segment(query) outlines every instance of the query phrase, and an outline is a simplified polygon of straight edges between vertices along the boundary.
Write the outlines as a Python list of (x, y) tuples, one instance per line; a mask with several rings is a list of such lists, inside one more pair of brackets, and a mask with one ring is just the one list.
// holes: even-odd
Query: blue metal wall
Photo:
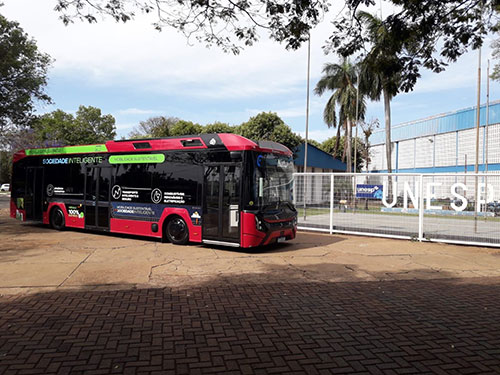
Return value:
[[(424, 119), (396, 125), (391, 127), (391, 139), (393, 142), (425, 136), (444, 133), (473, 128), (475, 128), (477, 112), (476, 107), (472, 107), (453, 112), (434, 116)], [(489, 110), (489, 124), (500, 123), (500, 101), (490, 103)], [(373, 133), (370, 142), (372, 146), (385, 143), (385, 130), (381, 129)], [(484, 126), (486, 122), (486, 105), (480, 106), (480, 126)]]
[[(335, 158), (331, 155), (321, 150), (310, 144), (308, 144), (308, 167), (322, 168), (327, 169), (331, 169), (335, 171), (341, 172), (345, 172), (347, 168), (346, 164)], [(295, 157), (294, 164), (298, 166), (304, 166), (305, 144), (303, 143), (298, 146), (298, 147), (295, 153)]]

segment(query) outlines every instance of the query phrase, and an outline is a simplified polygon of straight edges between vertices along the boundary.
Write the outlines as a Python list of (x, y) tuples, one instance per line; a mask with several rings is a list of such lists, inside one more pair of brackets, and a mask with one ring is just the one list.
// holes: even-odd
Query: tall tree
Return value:
[(368, 122), (362, 121), (360, 124), (363, 133), (365, 138), (364, 147), (364, 155), (366, 168), (366, 172), (368, 172), (369, 164), (371, 160), (370, 155), (370, 145), (369, 140), (375, 129), (379, 127), (379, 123), (378, 119), (372, 119), (372, 120)]
[(75, 119), (73, 115), (59, 109), (52, 112), (44, 114), (39, 117), (33, 122), (32, 127), (36, 139), (38, 144), (37, 146), (52, 146), (73, 144), (75, 135)]
[[(338, 103), (339, 109), (339, 128), (341, 125), (345, 128), (347, 165), (347, 172), (352, 172), (352, 127), (356, 120), (356, 114), (360, 119), (364, 118), (366, 106), (362, 95), (358, 95), (356, 86), (357, 82), (357, 68), (347, 59), (343, 59), (342, 64), (330, 63), (326, 64), (323, 69), (323, 75), (316, 85), (315, 93), (321, 95), (328, 90), (334, 92), (328, 101), (324, 111), (324, 119), (329, 127), (336, 125), (336, 106)], [(337, 143), (339, 140), (339, 134), (337, 131)]]
[(29, 126), (33, 117), (35, 102), (43, 102), (48, 103), (52, 100), (44, 91), (47, 81), (47, 72), (51, 62), (49, 55), (40, 52), (34, 40), (27, 35), (17, 22), (7, 20), (4, 16), (0, 15), (0, 144), (4, 146), (9, 144), (9, 136), (18, 130)]
[[(340, 146), (337, 150), (336, 147), (337, 141), (336, 136), (334, 136), (329, 138), (322, 142), (319, 146), (320, 149), (330, 154), (334, 157), (339, 160), (345, 161), (345, 157), (347, 154), (345, 149), (346, 141), (346, 137), (342, 136), (338, 142)], [(357, 143), (356, 152), (356, 156), (359, 161), (363, 160), (365, 152), (366, 152), (365, 145), (360, 138), (353, 138), (352, 143)], [(361, 171), (362, 166), (363, 166), (362, 162), (358, 162), (357, 167), (357, 172)], [(354, 158), (354, 147), (351, 151), (352, 158)]]
[[(401, 72), (402, 59), (398, 56), (399, 41), (395, 36), (388, 32), (387, 27), (381, 19), (367, 12), (360, 11), (357, 16), (367, 30), (367, 36), (370, 40), (371, 48), (365, 56), (361, 64), (361, 89), (370, 99), (378, 101), (383, 97), (385, 118), (386, 149), (387, 169), (388, 173), (392, 173), (391, 112), (391, 101), (400, 91), (402, 87), (404, 79)], [(409, 48), (417, 48), (413, 45), (408, 45)]]
[(203, 131), (205, 133), (233, 133), (237, 132), (238, 129), (234, 126), (230, 126), (229, 124), (220, 122), (213, 122), (215, 123), (205, 125)]
[(90, 106), (80, 106), (76, 113), (75, 122), (76, 137), (73, 142), (73, 144), (84, 143), (101, 143), (115, 138), (116, 132), (115, 119), (111, 114), (103, 115), (101, 109)]
[(129, 138), (147, 138), (151, 137), (155, 138), (160, 137), (168, 137), (172, 135), (172, 128), (181, 120), (175, 117), (155, 116), (156, 117), (151, 117), (144, 121), (141, 121), (138, 126), (133, 129), (129, 134)]
[(275, 113), (269, 112), (263, 112), (251, 118), (240, 126), (240, 134), (243, 136), (252, 140), (268, 140), (280, 143), (288, 147), (294, 153), (296, 149), (301, 142), (301, 138), (291, 130), (289, 126), (285, 124), (283, 120)]
[(184, 120), (180, 120), (172, 127), (171, 131), (171, 135), (173, 136), (194, 135), (201, 134), (203, 131), (203, 127), (199, 124)]
[(102, 115), (101, 109), (90, 106), (80, 106), (75, 116), (67, 113), (61, 110), (57, 110), (40, 116), (32, 125), (34, 135), (39, 145), (61, 146), (65, 145), (92, 144), (100, 143), (113, 139), (116, 135), (115, 120), (112, 115)]

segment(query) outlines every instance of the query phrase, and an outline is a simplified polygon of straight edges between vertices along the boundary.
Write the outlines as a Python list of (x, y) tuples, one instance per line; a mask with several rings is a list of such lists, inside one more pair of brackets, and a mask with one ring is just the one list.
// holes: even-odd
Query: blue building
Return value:
[[(346, 172), (346, 164), (324, 151), (308, 143), (308, 149), (307, 172)], [(295, 168), (295, 172), (304, 172), (304, 166), (305, 144), (303, 143), (298, 146), (294, 160)]]
[[(476, 127), (477, 107), (472, 107), (396, 125), (391, 128), (392, 152), (392, 172), (439, 173), (474, 172), (476, 152)], [(486, 105), (480, 106), (479, 163), (479, 172), (484, 171), (487, 162), (489, 171), (500, 171), (500, 100), (489, 104), (489, 115), (488, 126), (486, 132)], [(371, 158), (370, 171), (387, 172), (387, 163), (385, 147), (385, 130), (381, 129), (373, 133), (370, 139), (370, 152)]]

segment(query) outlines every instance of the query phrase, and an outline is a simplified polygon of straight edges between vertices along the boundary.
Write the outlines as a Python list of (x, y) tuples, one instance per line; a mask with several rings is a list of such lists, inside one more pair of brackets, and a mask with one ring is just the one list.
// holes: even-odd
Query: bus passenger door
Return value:
[(26, 212), (26, 220), (43, 220), (43, 167), (28, 167), (26, 170), (26, 187), (24, 203)]
[(110, 204), (109, 196), (110, 194), (111, 167), (90, 167), (86, 169), (85, 190), (84, 211), (85, 209), (85, 227), (91, 229), (109, 230)]
[(208, 243), (216, 241), (225, 242), (239, 245), (240, 235), (239, 204), (240, 198), (241, 166), (233, 164), (229, 165), (223, 165), (205, 166), (204, 197), (205, 201), (204, 208), (202, 225), (203, 235), (203, 240)]

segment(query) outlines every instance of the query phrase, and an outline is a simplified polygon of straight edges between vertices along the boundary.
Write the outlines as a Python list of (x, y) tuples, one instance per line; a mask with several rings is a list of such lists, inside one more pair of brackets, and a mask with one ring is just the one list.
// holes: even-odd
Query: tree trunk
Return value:
[(345, 147), (347, 158), (346, 162), (347, 164), (347, 171), (348, 173), (352, 172), (352, 147), (351, 143), (352, 139), (351, 135), (352, 129), (351, 120), (347, 119), (346, 137), (345, 142)]
[(385, 88), (383, 91), (384, 102), (385, 116), (385, 120), (386, 148), (387, 170), (388, 173), (392, 173), (392, 155), (391, 132), (391, 121), (390, 98), (388, 93)]
[(341, 127), (340, 123), (337, 127), (337, 131), (334, 148), (333, 155), (335, 157), (337, 157), (340, 144), (340, 135)]
[(365, 143), (366, 150), (365, 154), (366, 168), (366, 172), (370, 171), (369, 170), (369, 140), (367, 136), (365, 137), (366, 141), (366, 145)]

